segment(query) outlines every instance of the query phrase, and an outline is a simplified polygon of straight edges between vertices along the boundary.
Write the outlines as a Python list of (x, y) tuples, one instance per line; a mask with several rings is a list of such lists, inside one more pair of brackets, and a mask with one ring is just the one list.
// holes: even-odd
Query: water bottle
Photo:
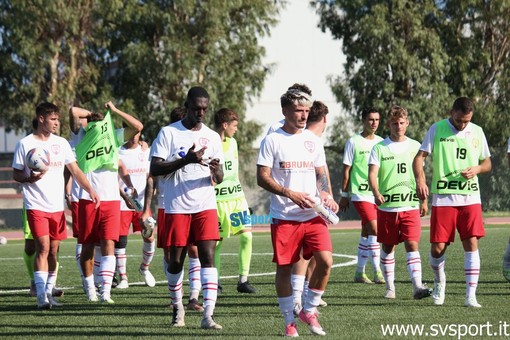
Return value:
[(133, 197), (134, 192), (131, 188), (125, 187), (124, 190), (129, 200), (132, 204), (134, 207), (136, 212), (141, 212), (143, 209), (143, 207), (139, 200), (135, 197)]
[(143, 221), (144, 228), (142, 230), (142, 236), (145, 238), (149, 238), (152, 236), (154, 229), (156, 226), (156, 220), (151, 216), (148, 217), (148, 218)]
[(329, 208), (323, 205), (320, 198), (316, 197), (314, 198), (315, 204), (312, 208), (323, 218), (326, 223), (331, 224), (335, 224), (339, 222), (339, 219), (337, 215)]

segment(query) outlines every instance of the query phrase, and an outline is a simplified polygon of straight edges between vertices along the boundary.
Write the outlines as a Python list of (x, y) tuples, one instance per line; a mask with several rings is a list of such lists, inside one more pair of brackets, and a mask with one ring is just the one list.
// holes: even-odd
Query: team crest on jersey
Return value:
[(145, 154), (143, 153), (139, 153), (138, 156), (139, 161), (142, 162), (145, 160)]
[(51, 150), (53, 154), (59, 154), (60, 150), (60, 146), (56, 144), (51, 146)]
[(472, 144), (475, 149), (477, 149), (478, 148), (480, 144), (480, 140), (478, 138), (474, 138), (472, 141)]
[(313, 153), (315, 149), (315, 143), (311, 141), (306, 141), (305, 140), (304, 145), (305, 148), (308, 152)]
[(202, 137), (200, 138), (199, 139), (199, 145), (202, 147), (207, 145), (209, 141), (209, 139)]

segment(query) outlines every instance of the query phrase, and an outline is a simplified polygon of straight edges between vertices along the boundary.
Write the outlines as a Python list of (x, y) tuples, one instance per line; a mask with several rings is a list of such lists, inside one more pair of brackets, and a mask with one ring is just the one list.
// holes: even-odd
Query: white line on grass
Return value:
[[(333, 253), (333, 257), (344, 258), (350, 259), (350, 261), (336, 264), (331, 267), (335, 268), (349, 266), (357, 264), (357, 256), (342, 254), (337, 254)], [(17, 290), (0, 290), (0, 294), (13, 294), (18, 293), (29, 292), (29, 289), (19, 289)], [(277, 274), (274, 272), (268, 272), (264, 273), (250, 273), (251, 278), (252, 277), (269, 276)], [(272, 256), (274, 253), (252, 253), (252, 255), (261, 256)], [(130, 282), (129, 285), (132, 286), (142, 286), (146, 284), (143, 282)], [(238, 278), (238, 274), (234, 276), (223, 276), (219, 279), (227, 279)], [(223, 253), (220, 255), (231, 256), (238, 256), (238, 253)], [(68, 290), (78, 288), (76, 287), (58, 287), (63, 290)], [(157, 283), (162, 284), (167, 284), (167, 281), (157, 281)], [(74, 258), (74, 256), (67, 256), (64, 258)], [(11, 258), (14, 259), (19, 259), (17, 258)]]

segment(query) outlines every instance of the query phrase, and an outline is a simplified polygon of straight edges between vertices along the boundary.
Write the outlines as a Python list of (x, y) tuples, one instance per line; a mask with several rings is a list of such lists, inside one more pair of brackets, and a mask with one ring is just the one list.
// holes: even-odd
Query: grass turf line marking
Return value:
[[(342, 263), (334, 264), (332, 268), (344, 267), (354, 265), (356, 265), (357, 261), (357, 256), (341, 254), (337, 254), (333, 253), (333, 257), (344, 258), (352, 259), (350, 261)], [(20, 293), (29, 292), (29, 289), (19, 289), (17, 290), (0, 290), (0, 294), (15, 294)], [(274, 272), (267, 272), (265, 273), (250, 273), (249, 276), (252, 277), (268, 276), (277, 274)], [(146, 282), (129, 282), (129, 286), (144, 286)], [(272, 256), (274, 253), (252, 253), (252, 255), (263, 256)], [(238, 278), (238, 275), (234, 275), (230, 276), (222, 276), (218, 279), (231, 279)], [(66, 290), (76, 289), (79, 287), (58, 287), (59, 289)], [(223, 253), (220, 255), (231, 256), (237, 256), (237, 253)], [(161, 281), (157, 281), (156, 284), (167, 284), (166, 280)], [(69, 258), (74, 258), (73, 256), (69, 256)], [(17, 259), (16, 257), (12, 259)]]

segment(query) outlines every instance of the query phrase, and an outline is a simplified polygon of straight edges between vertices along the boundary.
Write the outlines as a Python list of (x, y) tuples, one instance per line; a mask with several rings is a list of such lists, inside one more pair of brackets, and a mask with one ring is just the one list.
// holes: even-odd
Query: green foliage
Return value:
[[(346, 58), (344, 74), (331, 77), (331, 88), (349, 115), (348, 119), (356, 124), (359, 112), (365, 107), (377, 107), (383, 115), (393, 105), (403, 106), (409, 111), (411, 123), (407, 133), (411, 138), (421, 141), (430, 125), (438, 120), (448, 117), (450, 108), (455, 98), (465, 95), (475, 100), (475, 113), (473, 121), (484, 128), (490, 147), (502, 148), (510, 134), (510, 127), (506, 122), (508, 118), (510, 75), (510, 24), (507, 19), (510, 13), (510, 3), (502, 0), (496, 1), (452, 0), (446, 1), (316, 0), (311, 2), (320, 17), (319, 25), (323, 31), (329, 30), (335, 38), (341, 40)], [(499, 183), (498, 192), (490, 193), (491, 199), (486, 201), (488, 211), (497, 208), (492, 202), (502, 202), (510, 189), (509, 184)], [(345, 121), (336, 121), (333, 128), (342, 132), (333, 139), (333, 143), (345, 143)], [(385, 136), (388, 132), (383, 120), (378, 134)]]
[[(266, 51), (259, 44), (259, 39), (269, 33), (269, 28), (275, 24), (284, 1), (262, 0), (209, 1), (177, 0), (158, 1), (154, 0), (101, 1), (95, 0), (67, 1), (62, 0), (33, 2), (0, 0), (0, 94), (3, 99), (3, 111), (10, 130), (29, 130), (35, 107), (41, 100), (54, 101), (64, 112), (62, 121), (63, 135), (67, 135), (67, 108), (70, 103), (95, 110), (100, 109), (106, 101), (113, 100), (123, 111), (135, 113), (145, 124), (145, 135), (152, 140), (161, 127), (169, 123), (169, 113), (174, 107), (183, 105), (187, 90), (192, 86), (199, 85), (205, 87), (211, 95), (210, 120), (214, 111), (222, 107), (229, 107), (237, 111), (244, 121), (245, 103), (259, 95), (270, 67), (261, 63)], [(239, 131), (240, 147), (247, 149), (260, 130), (257, 124), (252, 123)]]

